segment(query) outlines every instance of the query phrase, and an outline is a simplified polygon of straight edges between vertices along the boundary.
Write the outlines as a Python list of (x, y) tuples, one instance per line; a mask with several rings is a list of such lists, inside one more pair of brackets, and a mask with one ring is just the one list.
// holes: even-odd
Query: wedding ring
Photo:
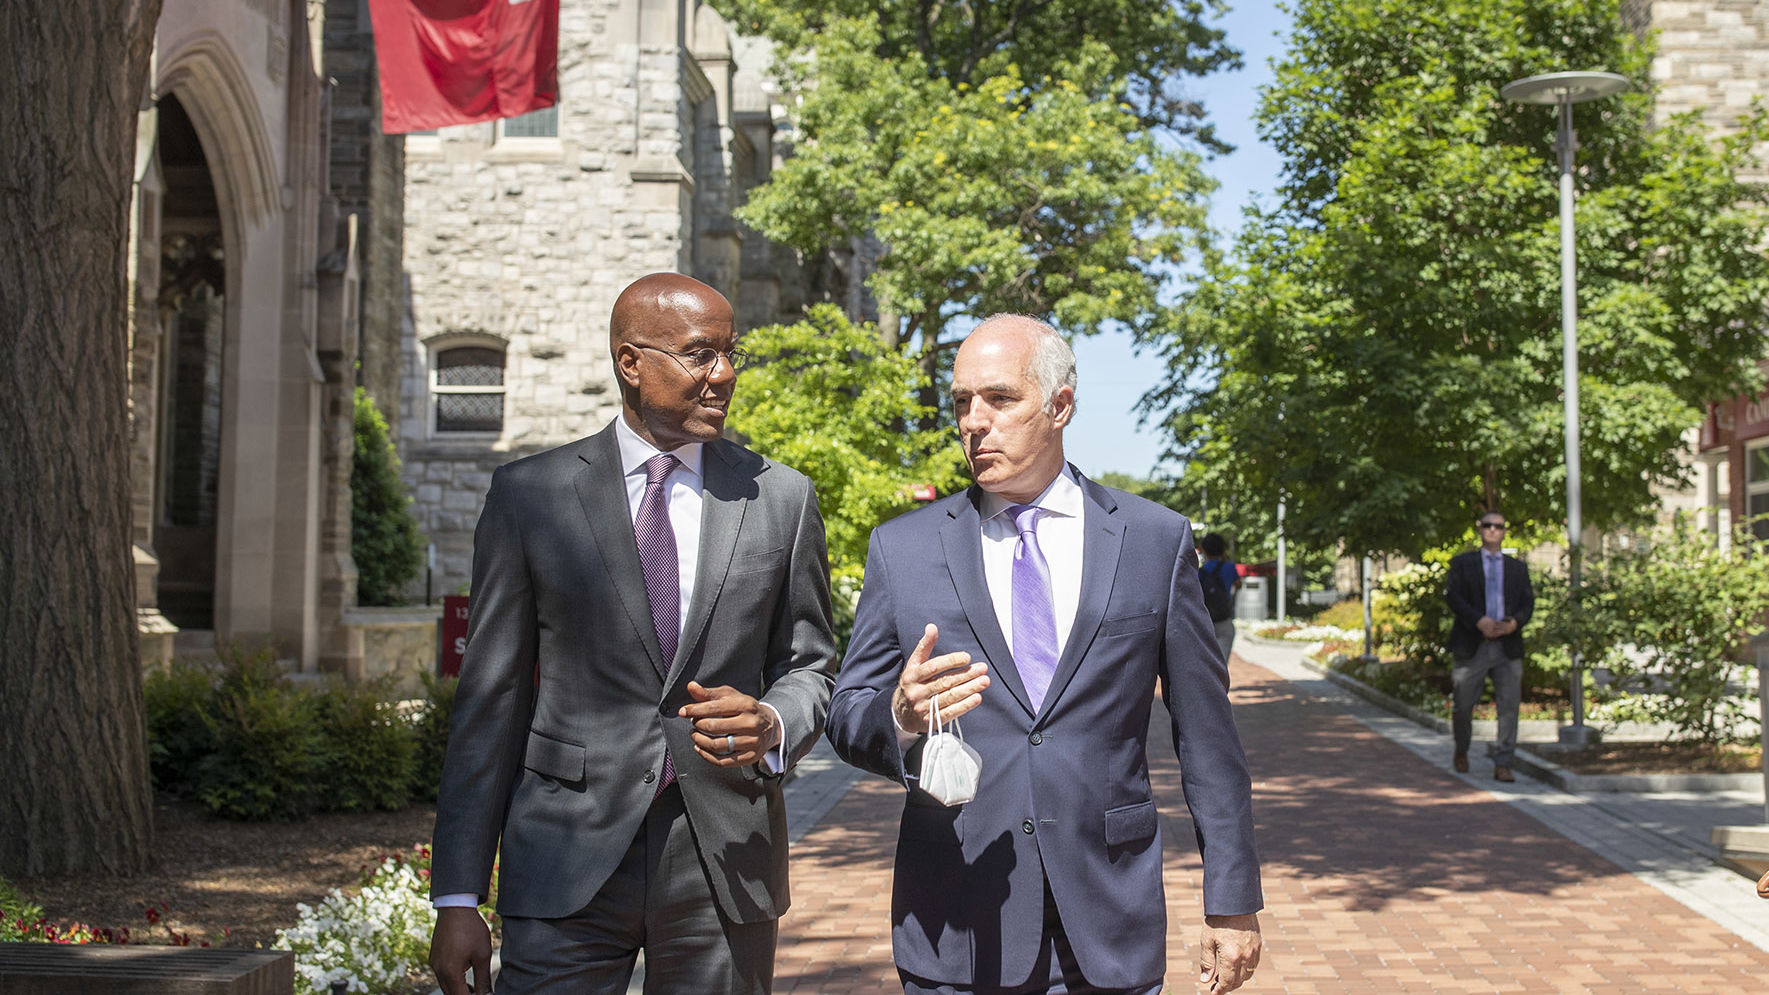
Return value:
[(735, 753), (735, 744), (734, 735), (728, 734), (726, 738), (727, 740), (727, 748), (726, 753), (729, 754)]

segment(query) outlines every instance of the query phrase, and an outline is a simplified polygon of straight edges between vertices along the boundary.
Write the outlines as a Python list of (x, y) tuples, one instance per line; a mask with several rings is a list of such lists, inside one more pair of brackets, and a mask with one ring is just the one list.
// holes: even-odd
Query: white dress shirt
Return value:
[[(1084, 494), (1068, 466), (1031, 503), (1043, 509), (1035, 524), (1039, 548), (1045, 557), (1052, 587), (1051, 594), (1059, 657), (1070, 636), (1079, 604), (1084, 538)], [(1004, 498), (985, 491), (980, 504), (982, 553), (985, 579), (999, 624), (1011, 653), (1014, 642), (1012, 600), (1013, 555), (1020, 536), (1014, 518), (1008, 511), (1016, 505)], [(899, 745), (906, 749), (926, 730), (905, 730), (898, 726)], [(986, 661), (992, 669), (1014, 665), (1009, 661)]]

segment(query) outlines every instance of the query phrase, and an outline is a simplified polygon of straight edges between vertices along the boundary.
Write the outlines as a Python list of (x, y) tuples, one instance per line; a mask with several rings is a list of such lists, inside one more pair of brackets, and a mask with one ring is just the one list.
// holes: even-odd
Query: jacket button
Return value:
[(1022, 831), (1026, 834), (1033, 834), (1036, 829), (1032, 820), (1028, 819), (1022, 822)]
[(643, 781), (648, 784), (654, 782), (656, 778), (655, 773), (651, 770), (646, 770), (643, 776)]
[(1040, 732), (1033, 732), (1029, 738), (1030, 743), (1035, 746), (1042, 744), (1042, 737)]

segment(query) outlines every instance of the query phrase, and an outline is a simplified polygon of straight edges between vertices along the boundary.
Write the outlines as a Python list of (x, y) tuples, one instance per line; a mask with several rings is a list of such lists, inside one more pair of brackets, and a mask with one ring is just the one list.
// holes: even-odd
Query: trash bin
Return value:
[(1271, 580), (1262, 576), (1247, 576), (1242, 578), (1242, 585), (1236, 597), (1234, 614), (1236, 618), (1257, 621), (1262, 621), (1268, 618), (1268, 598), (1267, 587)]

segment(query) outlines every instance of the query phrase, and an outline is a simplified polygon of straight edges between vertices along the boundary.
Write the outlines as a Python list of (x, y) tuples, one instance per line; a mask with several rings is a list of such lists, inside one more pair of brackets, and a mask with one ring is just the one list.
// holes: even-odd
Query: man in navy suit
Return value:
[(1477, 522), (1482, 549), (1459, 554), (1450, 561), (1446, 597), (1455, 619), (1448, 644), (1452, 654), (1454, 770), (1465, 773), (1469, 768), (1467, 755), (1472, 735), (1472, 714), (1490, 674), (1493, 686), (1499, 735), (1492, 753), (1495, 780), (1514, 782), (1511, 769), (1516, 743), (1524, 647), (1519, 631), (1533, 616), (1533, 589), (1524, 563), (1501, 552), (1507, 527), (1503, 513), (1489, 510)]
[[(893, 951), (906, 994), (935, 993), (1160, 992), (1166, 965), (1161, 825), (1148, 778), (1147, 735), (1159, 677), (1205, 868), (1200, 980), (1213, 993), (1232, 991), (1254, 973), (1262, 946), (1256, 914), (1262, 907), (1248, 772), (1227, 696), (1228, 673), (1201, 596), (1189, 522), (1166, 508), (1088, 480), (1063, 459), (1062, 433), (1075, 411), (1074, 356), (1057, 332), (1032, 318), (997, 315), (976, 328), (957, 353), (951, 390), (963, 449), (977, 485), (880, 526), (873, 534), (854, 634), (831, 704), (827, 735), (847, 763), (906, 784), (893, 895)], [(944, 718), (963, 716), (963, 738), (982, 758), (975, 799), (949, 808), (919, 787), (920, 757), (934, 697)]]

